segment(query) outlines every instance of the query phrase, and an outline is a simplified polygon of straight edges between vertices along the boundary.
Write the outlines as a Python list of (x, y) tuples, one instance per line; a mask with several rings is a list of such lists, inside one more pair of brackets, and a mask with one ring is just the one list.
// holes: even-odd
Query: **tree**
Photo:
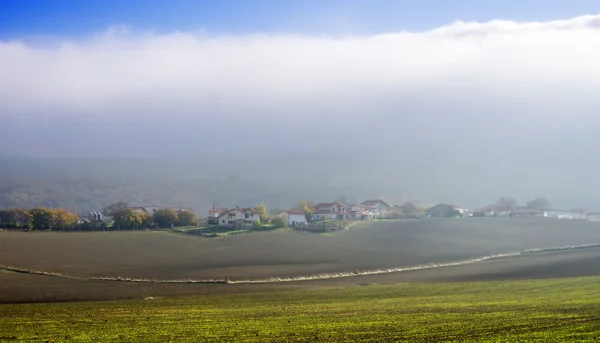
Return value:
[(314, 213), (313, 212), (313, 204), (305, 200), (303, 200), (298, 203), (294, 209), (295, 210), (304, 212), (306, 220), (310, 222), (313, 218)]
[(185, 210), (178, 212), (178, 217), (177, 226), (193, 226), (197, 224), (197, 219), (195, 215), (195, 214), (190, 211), (186, 210)]
[(177, 224), (179, 218), (177, 212), (171, 209), (157, 209), (154, 213), (152, 220), (157, 225), (161, 228), (169, 228)]
[(71, 230), (75, 228), (77, 224), (78, 220), (78, 216), (75, 214), (67, 211), (63, 209), (54, 210), (54, 218), (55, 220), (54, 225), (54, 229), (65, 230)]
[(337, 202), (339, 202), (343, 204), (347, 204), (348, 202), (348, 198), (344, 195), (342, 195), (335, 200)]
[(519, 206), (518, 205), (517, 201), (513, 198), (507, 197), (501, 197), (498, 201), (496, 205), (499, 211), (510, 211), (515, 209)]
[(105, 215), (112, 216), (113, 216), (113, 218), (115, 213), (126, 209), (130, 207), (128, 203), (121, 201), (117, 202), (109, 205), (103, 209), (102, 213)]
[(274, 216), (276, 217), (272, 218), (271, 223), (272, 223), (274, 227), (278, 228), (287, 226), (287, 223), (284, 217), (282, 216)]
[(20, 208), (10, 209), (12, 219), (14, 222), (16, 228), (22, 228), (27, 229), (31, 227), (32, 219), (32, 215), (27, 210)]
[(34, 229), (46, 229), (51, 230), (54, 225), (56, 217), (56, 213), (54, 210), (46, 208), (38, 208), (40, 207), (29, 210), (32, 217), (32, 225)]
[(148, 227), (150, 224), (150, 219), (148, 213), (142, 213), (136, 212), (129, 208), (126, 208), (113, 213), (114, 226), (118, 229), (140, 229)]
[(409, 215), (414, 214), (418, 212), (418, 208), (412, 203), (411, 202), (407, 202), (400, 206), (400, 209), (403, 215)]
[(551, 209), (551, 205), (550, 204), (545, 198), (542, 197), (534, 199), (526, 204), (527, 208), (536, 210), (545, 211)]
[(0, 210), (0, 227), (7, 228), (8, 228), (12, 227), (12, 223), (10, 219), (10, 210)]
[(262, 203), (253, 207), (253, 210), (257, 213), (259, 213), (261, 222), (265, 222), (268, 221), (268, 217), (267, 210), (266, 206)]
[(30, 228), (31, 224), (32, 217), (29, 211), (19, 208), (15, 208), (11, 209), (5, 210), (0, 210), (0, 227), (11, 228)]

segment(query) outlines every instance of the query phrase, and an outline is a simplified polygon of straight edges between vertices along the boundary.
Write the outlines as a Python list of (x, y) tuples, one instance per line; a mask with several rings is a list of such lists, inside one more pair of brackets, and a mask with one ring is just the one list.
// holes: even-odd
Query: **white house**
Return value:
[(287, 225), (292, 226), (304, 225), (307, 224), (305, 213), (301, 211), (283, 210), (276, 215), (279, 216), (283, 217), (286, 221)]
[(260, 219), (260, 214), (255, 212), (250, 208), (234, 208), (220, 214), (218, 218), (218, 226), (226, 226), (240, 228), (248, 228), (252, 226), (253, 222)]
[(350, 215), (350, 207), (336, 201), (337, 202), (324, 203), (320, 203), (314, 206), (314, 219), (320, 220), (335, 219), (349, 219)]
[(372, 200), (367, 200), (361, 203), (361, 205), (369, 206), (372, 207), (374, 214), (376, 218), (383, 218), (387, 216), (391, 208), (391, 206), (384, 201), (380, 199), (376, 199)]
[(367, 220), (374, 219), (375, 215), (374, 208), (370, 206), (366, 205), (353, 205), (351, 208), (351, 217), (352, 219), (363, 220)]
[(589, 219), (587, 218), (589, 217), (582, 213), (576, 212), (557, 210), (550, 210), (544, 212), (543, 216), (547, 218), (558, 219), (578, 220), (582, 220)]
[(587, 213), (587, 217), (589, 221), (596, 221), (594, 222), (600, 221), (600, 213), (598, 212), (589, 212), (591, 213)]

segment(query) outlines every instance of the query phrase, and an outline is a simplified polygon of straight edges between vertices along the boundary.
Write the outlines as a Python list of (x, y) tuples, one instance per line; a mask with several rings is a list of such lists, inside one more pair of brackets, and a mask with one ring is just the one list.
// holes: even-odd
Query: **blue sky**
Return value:
[(421, 31), (444, 25), (456, 20), (477, 21), (488, 21), (494, 19), (507, 19), (519, 21), (543, 21), (568, 18), (586, 14), (600, 14), (600, 3), (596, 0), (370, 0), (215, 0), (211, 1), (193, 0), (20, 0), (0, 0), (0, 38), (14, 38), (30, 36), (49, 36), (76, 37), (96, 33), (114, 25), (127, 25), (136, 30), (153, 30), (160, 33), (176, 31), (206, 30), (211, 33), (256, 33), (351, 34), (365, 34), (402, 31)]

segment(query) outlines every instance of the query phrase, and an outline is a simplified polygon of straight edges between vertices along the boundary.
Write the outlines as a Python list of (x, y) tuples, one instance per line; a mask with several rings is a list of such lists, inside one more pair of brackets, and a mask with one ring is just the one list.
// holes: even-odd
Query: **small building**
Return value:
[(371, 207), (373, 211), (376, 218), (383, 218), (387, 217), (389, 212), (392, 207), (387, 203), (381, 199), (375, 199), (371, 200), (367, 200), (362, 202), (361, 205), (363, 205)]
[(588, 221), (600, 222), (600, 212), (589, 212), (588, 214), (587, 212), (587, 217)]
[(350, 210), (350, 218), (356, 220), (370, 220), (375, 218), (375, 212), (373, 207), (372, 206), (364, 205), (360, 204), (362, 205), (353, 205)]
[(339, 219), (341, 220), (350, 218), (350, 206), (345, 205), (338, 201), (334, 202), (326, 203), (320, 203), (314, 206), (314, 214), (313, 218), (317, 220), (324, 220)]
[(561, 210), (551, 210), (543, 212), (543, 216), (546, 218), (555, 219), (578, 220), (584, 220), (588, 219), (589, 221), (589, 215), (586, 216), (585, 214), (578, 212), (567, 211)]
[(293, 226), (291, 227), (306, 225), (307, 223), (306, 216), (304, 212), (300, 211), (287, 210), (283, 210), (276, 215), (284, 218), (288, 226)]
[(218, 218), (217, 222), (219, 226), (224, 226), (241, 229), (248, 228), (252, 227), (253, 222), (260, 219), (260, 214), (255, 212), (252, 208), (241, 208), (237, 207), (239, 208), (234, 208), (220, 214)]

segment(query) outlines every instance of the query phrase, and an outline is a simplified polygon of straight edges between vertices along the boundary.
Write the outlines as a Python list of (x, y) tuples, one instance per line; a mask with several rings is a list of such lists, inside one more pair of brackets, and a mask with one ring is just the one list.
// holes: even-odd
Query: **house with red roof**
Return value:
[(313, 218), (317, 220), (322, 220), (339, 219), (341, 220), (346, 219), (350, 219), (350, 215), (351, 209), (350, 207), (338, 201), (334, 202), (316, 204), (313, 208), (314, 212)]
[(361, 203), (361, 205), (369, 206), (372, 207), (376, 218), (384, 218), (388, 216), (388, 212), (391, 210), (391, 206), (381, 199), (374, 199), (372, 200), (367, 200)]

